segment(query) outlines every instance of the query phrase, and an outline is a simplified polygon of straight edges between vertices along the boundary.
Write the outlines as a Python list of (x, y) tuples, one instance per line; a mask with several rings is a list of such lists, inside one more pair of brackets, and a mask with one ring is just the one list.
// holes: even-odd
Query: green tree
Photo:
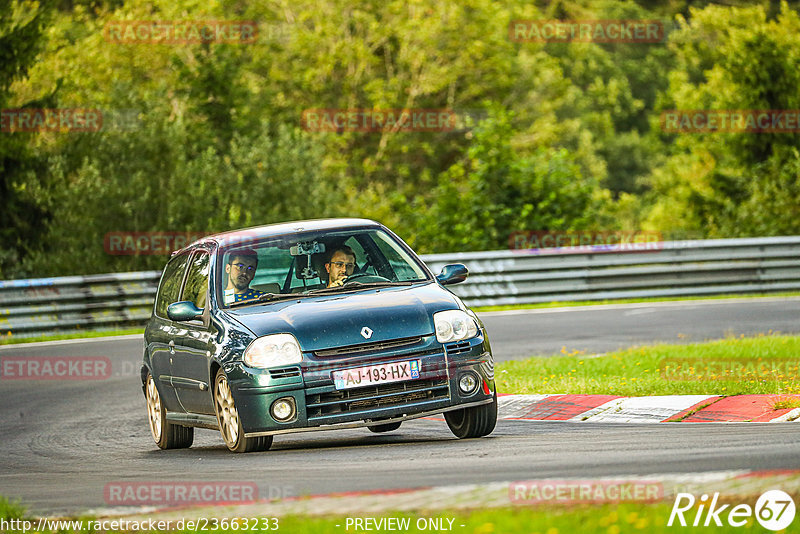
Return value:
[[(800, 198), (796, 194), (796, 149), (800, 136), (796, 133), (689, 133), (663, 136), (670, 144), (670, 158), (653, 175), (654, 196), (648, 224), (655, 228), (695, 231), (711, 237), (746, 235), (769, 235), (800, 232), (800, 220), (795, 216)], [(784, 2), (776, 19), (769, 19), (764, 7), (732, 8), (711, 5), (702, 10), (690, 10), (691, 19), (681, 21), (682, 27), (671, 36), (670, 45), (677, 57), (678, 68), (670, 74), (670, 87), (660, 105), (662, 109), (697, 110), (800, 110), (800, 16)], [(778, 195), (767, 202), (770, 195)]]
[(566, 150), (539, 150), (531, 155), (520, 155), (509, 145), (514, 132), (510, 115), (500, 109), (493, 109), (489, 117), (477, 127), (465, 158), (441, 174), (430, 205), (416, 204), (416, 213), (422, 213), (416, 244), (421, 250), (438, 252), (500, 249), (508, 247), (510, 234), (515, 231), (528, 230), (552, 231), (582, 229), (592, 226), (591, 211), (596, 182), (583, 176), (578, 165)]
[[(109, 232), (185, 232), (212, 233), (288, 220), (343, 215), (340, 210), (342, 194), (322, 179), (322, 148), (314, 143), (304, 131), (281, 126), (274, 135), (266, 122), (257, 131), (233, 136), (230, 152), (221, 153), (213, 145), (200, 152), (191, 145), (191, 134), (184, 125), (157, 117), (145, 116), (141, 131), (87, 136), (85, 141), (94, 147), (96, 155), (84, 157), (76, 167), (69, 162), (76, 159), (67, 153), (50, 156), (46, 172), (53, 178), (53, 223), (42, 240), (41, 248), (28, 256), (26, 261), (30, 269), (37, 268), (37, 275), (161, 269), (166, 257), (149, 255), (133, 256), (111, 254), (104, 247), (104, 237)], [(85, 154), (84, 149), (76, 144), (71, 149)]]
[[(33, 134), (20, 132), (0, 131), (0, 279), (18, 274), (18, 262), (36, 245), (42, 234), (48, 214), (40, 202), (40, 183), (35, 177), (37, 172), (41, 170), (41, 160), (29, 144)], [(12, 90), (12, 83), (24, 79), (43, 47), (45, 33), (52, 11), (52, 5), (47, 2), (40, 3), (14, 0), (0, 0), (0, 109), (45, 107), (53, 103), (52, 91), (49, 95), (27, 101), (18, 99)]]

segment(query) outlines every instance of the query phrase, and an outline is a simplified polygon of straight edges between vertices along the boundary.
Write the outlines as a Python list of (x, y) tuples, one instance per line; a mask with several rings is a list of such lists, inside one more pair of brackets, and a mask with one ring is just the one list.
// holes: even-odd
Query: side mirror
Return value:
[(469, 272), (466, 266), (462, 264), (448, 264), (443, 267), (441, 273), (435, 277), (443, 285), (457, 284), (466, 280), (468, 276)]
[(199, 308), (191, 301), (184, 301), (178, 302), (169, 305), (167, 311), (168, 318), (174, 321), (188, 321), (199, 318), (203, 314), (203, 310)]

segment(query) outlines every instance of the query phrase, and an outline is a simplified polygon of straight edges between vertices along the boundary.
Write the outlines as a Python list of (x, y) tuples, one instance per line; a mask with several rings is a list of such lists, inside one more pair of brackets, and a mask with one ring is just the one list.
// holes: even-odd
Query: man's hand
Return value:
[(343, 277), (336, 280), (329, 285), (329, 287), (339, 287), (343, 285), (346, 280), (346, 277)]

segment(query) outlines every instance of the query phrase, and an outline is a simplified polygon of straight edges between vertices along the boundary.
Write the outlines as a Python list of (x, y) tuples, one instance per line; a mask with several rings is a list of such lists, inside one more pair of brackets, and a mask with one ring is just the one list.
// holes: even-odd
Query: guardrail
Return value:
[[(465, 283), (449, 287), (470, 306), (521, 304), (563, 301), (780, 292), (800, 290), (800, 236), (752, 238), (651, 243), (647, 251), (595, 250), (591, 252), (552, 249), (492, 251), (427, 255), (422, 257), (435, 273), (448, 263), (465, 263), (471, 274)], [(36, 335), (45, 333), (141, 325), (149, 318), (160, 271), (139, 272), (6, 281), (0, 281), (0, 335)]]
[(635, 252), (551, 253), (547, 251), (500, 251), (428, 255), (423, 259), (436, 272), (445, 264), (455, 262), (467, 264), (471, 274), (466, 282), (452, 288), (470, 306), (500, 305), (562, 301), (693, 296), (795, 291), (800, 289), (800, 236), (781, 237), (682, 241), (656, 243), (649, 251)]

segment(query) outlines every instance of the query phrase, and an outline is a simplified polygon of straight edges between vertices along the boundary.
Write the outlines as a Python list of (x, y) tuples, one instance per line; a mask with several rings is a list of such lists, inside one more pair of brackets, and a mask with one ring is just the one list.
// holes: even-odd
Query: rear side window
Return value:
[(401, 281), (418, 280), (426, 276), (424, 272), (410, 256), (407, 252), (400, 247), (397, 243), (391, 240), (385, 233), (381, 232), (376, 234), (379, 239), (375, 239), (375, 243), (388, 261), (397, 279)]
[(167, 307), (171, 304), (177, 301), (183, 276), (188, 258), (188, 254), (181, 254), (172, 259), (167, 265), (162, 276), (156, 299), (155, 313), (162, 318), (167, 318)]
[(199, 309), (204, 309), (206, 304), (206, 298), (208, 286), (209, 264), (210, 255), (204, 251), (199, 251), (193, 256), (189, 266), (189, 271), (181, 300), (193, 302)]

